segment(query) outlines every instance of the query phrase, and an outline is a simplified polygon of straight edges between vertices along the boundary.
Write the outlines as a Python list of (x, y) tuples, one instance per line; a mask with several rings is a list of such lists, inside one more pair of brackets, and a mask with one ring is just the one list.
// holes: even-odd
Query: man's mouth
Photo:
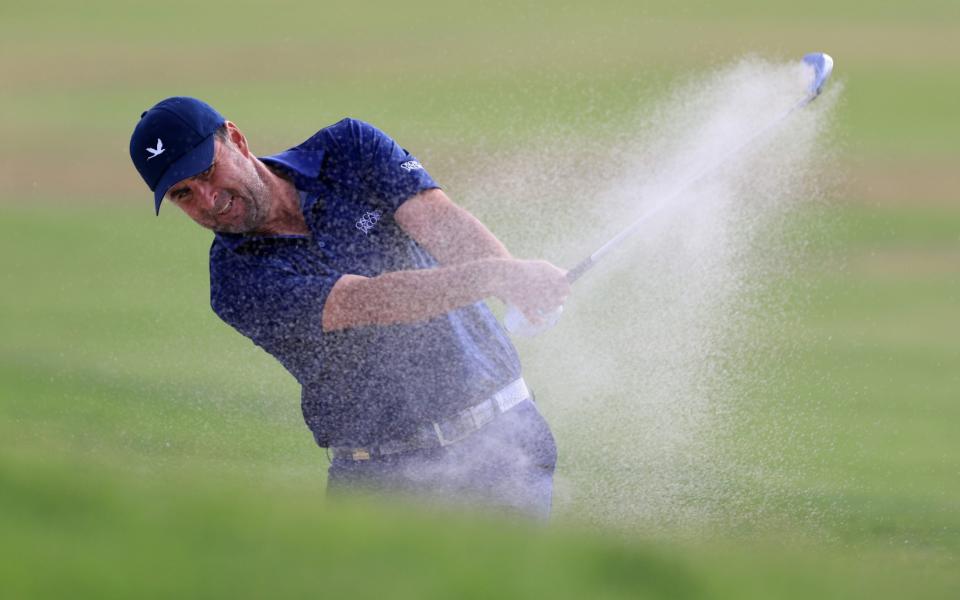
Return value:
[(224, 206), (217, 211), (216, 212), (217, 215), (223, 215), (231, 209), (234, 202), (234, 197), (231, 196)]

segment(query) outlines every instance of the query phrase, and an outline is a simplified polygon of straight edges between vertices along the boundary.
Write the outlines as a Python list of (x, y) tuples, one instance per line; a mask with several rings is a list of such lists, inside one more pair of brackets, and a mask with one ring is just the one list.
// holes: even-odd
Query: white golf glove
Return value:
[(508, 305), (506, 313), (504, 317), (504, 325), (507, 331), (512, 335), (523, 337), (533, 337), (542, 333), (552, 328), (558, 322), (563, 311), (562, 305), (553, 310), (548, 313), (543, 314), (544, 320), (539, 324), (532, 324), (519, 309), (513, 305)]

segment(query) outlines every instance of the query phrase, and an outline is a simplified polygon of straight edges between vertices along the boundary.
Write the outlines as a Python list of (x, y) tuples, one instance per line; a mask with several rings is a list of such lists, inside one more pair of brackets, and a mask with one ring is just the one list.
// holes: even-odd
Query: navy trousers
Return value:
[(343, 492), (372, 491), (378, 493), (395, 494), (453, 505), (472, 505), (482, 508), (546, 519), (551, 511), (553, 478), (557, 457), (555, 441), (547, 424), (531, 400), (525, 400), (466, 438), (448, 446), (397, 454), (357, 461), (347, 457), (334, 457), (328, 472), (328, 494), (336, 496)]

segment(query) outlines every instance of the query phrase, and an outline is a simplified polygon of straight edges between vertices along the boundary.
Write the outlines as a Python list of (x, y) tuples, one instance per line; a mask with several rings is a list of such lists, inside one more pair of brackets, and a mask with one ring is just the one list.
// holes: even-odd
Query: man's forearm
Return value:
[(392, 272), (369, 278), (351, 274), (343, 275), (328, 295), (324, 308), (322, 325), (325, 332), (366, 325), (386, 325), (424, 320), (493, 296), (519, 307), (526, 313), (534, 314), (560, 306), (570, 291), (563, 271), (546, 262), (513, 259), (505, 247), (487, 228), (468, 212), (452, 203), (440, 189), (430, 189), (408, 200), (394, 213), (397, 223), (415, 240), (429, 251), (442, 264), (438, 268)]
[(383, 325), (412, 322), (428, 319), (457, 308), (471, 304), (497, 293), (497, 281), (502, 280), (510, 261), (502, 259), (481, 259), (445, 267), (391, 272), (370, 278), (344, 274), (331, 291), (324, 306), (323, 329), (329, 331), (365, 325)]
[(488, 258), (510, 259), (511, 255), (506, 248), (482, 223), (466, 210), (449, 200), (441, 189), (427, 190), (408, 200), (397, 211), (395, 217), (398, 223), (410, 236), (423, 246), (443, 265), (453, 265)]

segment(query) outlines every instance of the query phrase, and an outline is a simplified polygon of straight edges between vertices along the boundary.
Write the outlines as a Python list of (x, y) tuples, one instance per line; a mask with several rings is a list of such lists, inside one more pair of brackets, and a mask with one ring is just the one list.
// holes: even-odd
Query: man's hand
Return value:
[(566, 272), (548, 262), (540, 260), (500, 260), (501, 270), (500, 276), (495, 283), (495, 295), (506, 304), (516, 306), (532, 324), (542, 323), (546, 314), (554, 311), (564, 303), (570, 292), (570, 285), (566, 278)]

